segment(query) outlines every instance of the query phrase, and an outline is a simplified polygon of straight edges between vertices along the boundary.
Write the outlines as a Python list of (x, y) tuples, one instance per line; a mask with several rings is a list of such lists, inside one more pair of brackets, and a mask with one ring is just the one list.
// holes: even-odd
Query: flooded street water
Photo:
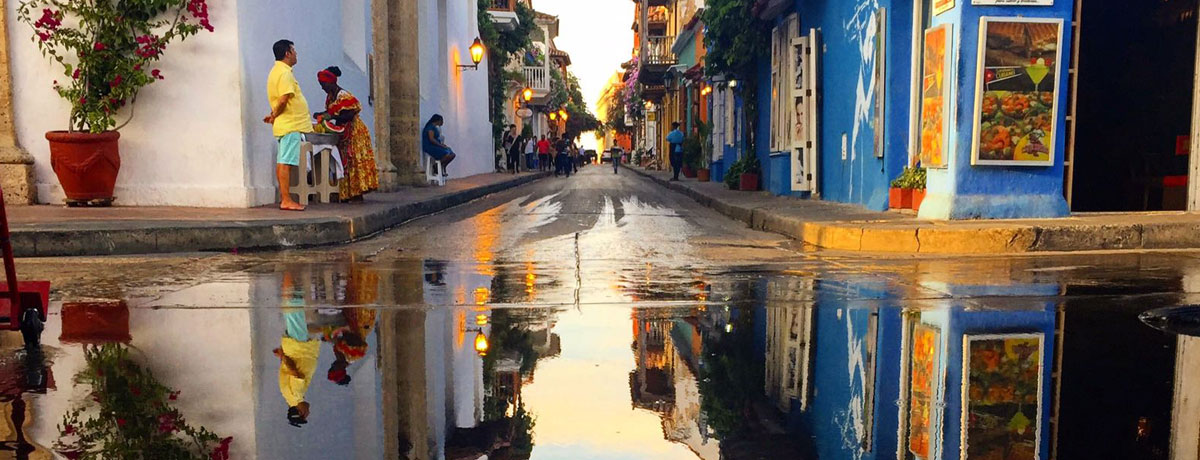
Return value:
[(53, 280), (56, 292), (40, 351), (22, 350), (20, 333), (0, 334), (0, 454), (20, 458), (67, 458), (84, 434), (116, 443), (110, 422), (80, 423), (98, 412), (158, 437), (167, 433), (186, 440), (184, 425), (227, 438), (231, 458), (352, 459), (810, 459), (1194, 459), (1200, 450), (1200, 341), (1151, 328), (1137, 318), (1149, 309), (1188, 304), (1200, 298), (1200, 257), (1193, 253), (1097, 254), (999, 258), (876, 258), (805, 251), (782, 237), (754, 231), (642, 179), (591, 166), (572, 179), (549, 179), (486, 198), (348, 246), (271, 253), (19, 261), (23, 278)]

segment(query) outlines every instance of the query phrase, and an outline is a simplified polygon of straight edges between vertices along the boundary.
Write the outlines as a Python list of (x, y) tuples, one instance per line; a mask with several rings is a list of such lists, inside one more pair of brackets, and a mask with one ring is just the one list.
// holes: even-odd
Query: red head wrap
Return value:
[(317, 75), (318, 81), (322, 83), (332, 83), (336, 84), (338, 79), (336, 75), (328, 70), (320, 70)]

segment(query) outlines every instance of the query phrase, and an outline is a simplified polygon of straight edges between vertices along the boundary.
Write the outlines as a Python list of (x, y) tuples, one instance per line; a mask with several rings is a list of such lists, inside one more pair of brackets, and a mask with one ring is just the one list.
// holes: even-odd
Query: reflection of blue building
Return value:
[[(950, 298), (901, 305), (896, 299), (904, 296), (900, 287), (874, 277), (843, 280), (811, 282), (813, 304), (810, 325), (804, 325), (803, 301), (789, 300), (784, 303), (768, 294), (767, 343), (767, 396), (785, 404), (790, 429), (810, 435), (818, 458), (851, 459), (895, 459), (902, 451), (904, 459), (959, 459), (965, 407), (972, 399), (964, 399), (964, 339), (1009, 334), (1042, 334), (1041, 356), (1027, 380), (1041, 396), (1040, 405), (1025, 412), (1033, 415), (1026, 430), (1041, 459), (1048, 459), (1051, 380), (1055, 331), (1055, 300), (1048, 300), (1058, 293), (1058, 284), (1019, 284), (1004, 286), (973, 286), (929, 284), (925, 287), (949, 294)], [(924, 329), (937, 331), (937, 345), (932, 355), (932, 391), (928, 403), (930, 417), (913, 416), (921, 390), (914, 391), (913, 368), (930, 361), (913, 355), (913, 328), (920, 323)], [(918, 443), (923, 424), (929, 428), (928, 453)], [(1005, 417), (1001, 428), (1022, 426), (1022, 417)], [(966, 297), (994, 296), (992, 301), (957, 300)], [(976, 405), (973, 415), (979, 420), (983, 413)], [(779, 309), (796, 313), (785, 316)], [(1041, 431), (1033, 435), (1034, 425)]]

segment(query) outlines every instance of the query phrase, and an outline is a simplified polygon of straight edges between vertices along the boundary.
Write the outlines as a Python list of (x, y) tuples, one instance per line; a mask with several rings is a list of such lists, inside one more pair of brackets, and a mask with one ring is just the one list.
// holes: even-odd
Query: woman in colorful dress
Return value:
[(317, 76), (322, 88), (326, 93), (326, 111), (314, 115), (323, 130), (342, 134), (338, 145), (346, 174), (339, 182), (339, 196), (343, 202), (362, 202), (364, 194), (376, 190), (379, 186), (378, 177), (369, 130), (358, 115), (361, 110), (361, 104), (351, 93), (341, 88), (337, 83), (342, 71), (335, 65), (319, 72)]

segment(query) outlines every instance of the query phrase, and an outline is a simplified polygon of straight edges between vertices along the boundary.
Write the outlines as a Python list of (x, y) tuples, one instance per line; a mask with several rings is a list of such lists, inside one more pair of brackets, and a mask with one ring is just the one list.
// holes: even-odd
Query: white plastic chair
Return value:
[(444, 186), (446, 179), (444, 175), (444, 167), (440, 161), (437, 161), (431, 156), (423, 152), (421, 156), (425, 164), (425, 171), (427, 182), (440, 186)]

